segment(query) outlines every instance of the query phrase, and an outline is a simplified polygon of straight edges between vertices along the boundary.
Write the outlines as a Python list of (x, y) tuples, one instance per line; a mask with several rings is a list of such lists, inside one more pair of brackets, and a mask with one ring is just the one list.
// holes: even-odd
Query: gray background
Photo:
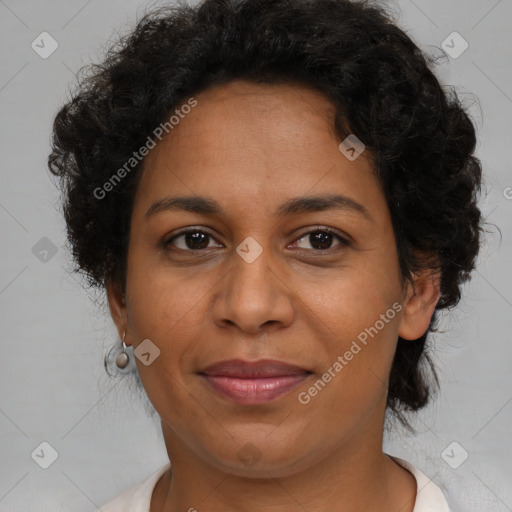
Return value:
[[(95, 296), (81, 287), (77, 277), (71, 274), (57, 192), (46, 170), (52, 121), (81, 65), (101, 59), (101, 47), (118, 32), (126, 32), (149, 4), (142, 1), (58, 1), (0, 0), (1, 73), (0, 84), (1, 153), (0, 198), (0, 328), (2, 348), (0, 375), (0, 511), (93, 511), (128, 487), (133, 486), (168, 461), (158, 422), (146, 415), (144, 402), (131, 395), (125, 381), (108, 379), (103, 367), (103, 352), (118, 340), (112, 321)], [(435, 336), (435, 359), (441, 380), (441, 391), (436, 401), (416, 417), (417, 436), (410, 436), (398, 429), (386, 436), (385, 451), (411, 461), (445, 490), (457, 510), (506, 512), (512, 510), (512, 290), (511, 262), (512, 221), (511, 122), (512, 2), (508, 0), (408, 0), (393, 2), (399, 23), (426, 52), (438, 52), (445, 37), (457, 30), (470, 46), (459, 58), (448, 58), (436, 71), (444, 84), (453, 84), (464, 99), (477, 126), (479, 140), (477, 154), (482, 159), (486, 182), (480, 206), (489, 223), (499, 226), (503, 237), (491, 226), (472, 281), (464, 287), (464, 298), (456, 309), (443, 315), (442, 332)], [(30, 46), (43, 30), (49, 33), (60, 45), (51, 56), (43, 60)], [(58, 458), (45, 470), (34, 461), (43, 441), (57, 450)], [(469, 457), (455, 470), (447, 462), (457, 465), (466, 451)], [(42, 248), (54, 245), (56, 254), (40, 252)], [(49, 457), (50, 450), (43, 447), (44, 457)]]

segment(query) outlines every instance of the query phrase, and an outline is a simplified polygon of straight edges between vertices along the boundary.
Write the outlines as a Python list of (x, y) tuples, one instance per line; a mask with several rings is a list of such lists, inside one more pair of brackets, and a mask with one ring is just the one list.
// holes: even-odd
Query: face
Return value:
[[(130, 233), (125, 298), (109, 288), (109, 303), (121, 336), (126, 329), (126, 343), (150, 353), (148, 366), (137, 357), (138, 370), (148, 396), (161, 418), (168, 450), (173, 454), (181, 450), (214, 467), (240, 474), (272, 471), (273, 476), (290, 474), (310, 466), (340, 450), (380, 450), (388, 379), (398, 335), (414, 339), (425, 332), (432, 310), (422, 306), (401, 279), (391, 219), (383, 191), (364, 152), (352, 162), (339, 150), (333, 127), (334, 106), (318, 92), (301, 86), (259, 85), (239, 80), (209, 89), (194, 97), (197, 103), (147, 156), (134, 204)], [(280, 391), (261, 392), (262, 379), (252, 380), (254, 388), (231, 377), (206, 377), (201, 372), (214, 363), (234, 359), (246, 361), (273, 360), (298, 367), (295, 374), (267, 380), (269, 387)], [(184, 196), (204, 199), (218, 208), (215, 212), (199, 202), (186, 204), (166, 201)], [(218, 390), (225, 383), (232, 392), (239, 382), (237, 399)], [(247, 464), (252, 455), (259, 463)]]

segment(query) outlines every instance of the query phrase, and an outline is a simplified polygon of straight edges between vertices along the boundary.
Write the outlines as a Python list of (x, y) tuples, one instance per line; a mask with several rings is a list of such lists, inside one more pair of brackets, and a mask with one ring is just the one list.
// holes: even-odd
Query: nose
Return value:
[(213, 314), (216, 324), (222, 327), (229, 325), (234, 326), (247, 333), (257, 334), (268, 330), (270, 326), (276, 329), (290, 325), (293, 320), (293, 285), (290, 272), (276, 262), (271, 253), (271, 249), (265, 249), (254, 259), (245, 257), (244, 252), (233, 251), (231, 264), (229, 270), (220, 283), (218, 292), (214, 299)]

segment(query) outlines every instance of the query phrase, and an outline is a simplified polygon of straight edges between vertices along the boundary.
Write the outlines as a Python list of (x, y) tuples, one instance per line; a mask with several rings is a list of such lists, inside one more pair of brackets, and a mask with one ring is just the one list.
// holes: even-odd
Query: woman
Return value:
[(56, 117), (49, 167), (61, 180), (68, 233), (77, 267), (93, 285), (104, 290), (123, 346), (115, 361), (121, 372), (133, 367), (160, 418), (170, 463), (101, 508), (105, 512), (312, 510), (420, 512), (450, 510), (442, 491), (412, 464), (382, 452), (383, 428), (386, 411), (410, 428), (406, 415), (428, 404), (437, 379), (426, 349), (439, 310), (456, 305), (462, 283), (468, 279), (478, 252), (482, 219), (477, 203), (482, 167), (474, 154), (475, 128), (454, 92), (445, 93), (431, 70), (431, 62), (381, 8), (346, 0), (287, 1), (283, 0), (207, 0), (195, 7), (164, 7), (148, 13), (129, 36), (111, 48), (101, 66), (95, 68)]

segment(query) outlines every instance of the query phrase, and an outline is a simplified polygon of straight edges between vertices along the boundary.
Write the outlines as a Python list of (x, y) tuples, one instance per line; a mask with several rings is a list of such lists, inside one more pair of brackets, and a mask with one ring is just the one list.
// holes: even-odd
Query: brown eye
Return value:
[(336, 238), (340, 242), (336, 245), (345, 246), (349, 244), (347, 240), (332, 230), (326, 228), (322, 228), (306, 233), (299, 238), (299, 242), (302, 240), (306, 240), (312, 246), (312, 250), (326, 251), (327, 250), (332, 249), (331, 245)]
[[(199, 250), (208, 248), (210, 240), (214, 238), (211, 235), (203, 231), (196, 229), (191, 229), (180, 232), (164, 243), (166, 247), (172, 244), (178, 249), (186, 251), (189, 250)], [(178, 245), (173, 242), (180, 239), (184, 240)]]

